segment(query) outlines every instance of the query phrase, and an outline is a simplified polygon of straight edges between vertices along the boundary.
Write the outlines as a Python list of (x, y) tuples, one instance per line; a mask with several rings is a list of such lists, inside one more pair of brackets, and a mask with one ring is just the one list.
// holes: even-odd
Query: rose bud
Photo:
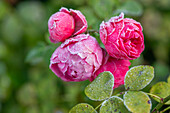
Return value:
[(68, 39), (58, 47), (53, 54), (50, 61), (50, 69), (59, 77), (63, 80), (66, 81), (74, 81), (78, 82), (79, 81), (83, 81), (91, 78), (96, 70), (101, 66), (103, 57), (102, 51), (96, 39), (88, 34), (81, 34), (69, 39)]
[(105, 22), (103, 21), (100, 26), (100, 36), (101, 40), (105, 46), (106, 49), (109, 55), (117, 59), (123, 59), (130, 60), (138, 58), (144, 49), (144, 39), (142, 31), (142, 27), (139, 22), (136, 22), (135, 20), (128, 18), (124, 18), (124, 14), (122, 12), (119, 16), (113, 17), (107, 22)]
[(92, 81), (101, 73), (105, 71), (109, 71), (113, 74), (114, 78), (114, 85), (113, 89), (114, 88), (120, 87), (119, 86), (124, 84), (124, 78), (126, 73), (129, 69), (129, 67), (131, 63), (130, 64), (129, 60), (126, 60), (116, 59), (110, 56), (103, 50), (103, 59), (101, 67), (96, 71), (94, 75), (90, 80), (91, 81)]
[(50, 36), (49, 37), (51, 41), (52, 42), (54, 43), (66, 41), (64, 40), (72, 36), (73, 35), (77, 35), (82, 33), (86, 31), (87, 27), (87, 22), (84, 15), (79, 11), (77, 10), (70, 9), (70, 12), (69, 10), (65, 8), (61, 8), (59, 12), (57, 12), (51, 16), (49, 20), (48, 21), (48, 28)]

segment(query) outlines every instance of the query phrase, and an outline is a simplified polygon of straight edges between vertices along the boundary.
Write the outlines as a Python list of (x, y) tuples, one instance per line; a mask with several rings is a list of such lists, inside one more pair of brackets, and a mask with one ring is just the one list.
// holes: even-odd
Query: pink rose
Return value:
[(128, 18), (124, 18), (124, 14), (122, 12), (119, 16), (113, 17), (107, 22), (105, 22), (103, 21), (100, 26), (100, 37), (109, 55), (117, 59), (123, 59), (130, 60), (138, 58), (144, 49), (144, 39), (142, 31), (142, 28), (139, 22), (136, 22), (135, 20)]
[(104, 55), (103, 58), (102, 66), (96, 71), (94, 75), (90, 80), (91, 81), (92, 81), (101, 73), (105, 71), (110, 71), (114, 76), (114, 87), (112, 88), (117, 88), (119, 86), (124, 84), (124, 78), (126, 73), (129, 69), (129, 67), (131, 63), (130, 64), (129, 60), (126, 60), (116, 59), (110, 56), (103, 50)]
[(88, 34), (81, 34), (69, 39), (68, 39), (63, 43), (56, 49), (51, 58), (50, 65), (50, 69), (59, 77), (63, 80), (66, 81), (83, 81), (91, 78), (96, 70), (101, 66), (103, 57), (102, 51), (96, 39)]
[(77, 10), (70, 9), (70, 12), (69, 10), (65, 8), (61, 8), (59, 12), (57, 12), (51, 16), (48, 22), (48, 28), (50, 35), (49, 39), (50, 37), (51, 42), (55, 43), (58, 42), (62, 42), (66, 39), (73, 35), (77, 35), (82, 33), (86, 31), (87, 27), (87, 22), (84, 15), (79, 11)]

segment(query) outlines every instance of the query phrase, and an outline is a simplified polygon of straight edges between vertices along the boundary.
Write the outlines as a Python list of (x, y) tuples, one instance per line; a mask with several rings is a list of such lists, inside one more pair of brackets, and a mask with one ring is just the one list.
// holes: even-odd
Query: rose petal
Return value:
[(109, 55), (117, 59), (133, 60), (134, 59), (138, 58), (144, 49), (144, 39), (142, 31), (142, 27), (139, 22), (136, 22), (135, 20), (127, 18), (124, 18), (124, 14), (122, 12), (119, 16), (113, 17), (107, 22), (102, 22), (100, 26), (100, 37)]
[[(109, 58), (105, 64), (102, 64), (102, 66), (98, 69), (94, 75), (90, 80), (92, 81), (93, 80), (101, 73), (105, 71), (110, 71), (114, 76), (114, 87), (112, 88), (115, 88), (119, 86), (124, 84), (124, 78), (126, 73), (129, 69), (130, 64), (129, 60), (120, 60), (110, 57)], [(103, 63), (106, 62), (104, 61), (103, 61)], [(106, 59), (102, 59), (104, 60)]]
[(70, 9), (70, 13), (71, 13), (75, 21), (75, 30), (73, 34), (74, 35), (80, 34), (86, 31), (87, 27), (87, 22), (84, 15), (79, 11), (77, 10)]
[(50, 65), (50, 69), (59, 77), (63, 80), (66, 81), (81, 81), (86, 80), (91, 78), (96, 70), (101, 66), (103, 57), (102, 51), (96, 39), (88, 34), (81, 34), (69, 39), (68, 39), (55, 50), (51, 58)]

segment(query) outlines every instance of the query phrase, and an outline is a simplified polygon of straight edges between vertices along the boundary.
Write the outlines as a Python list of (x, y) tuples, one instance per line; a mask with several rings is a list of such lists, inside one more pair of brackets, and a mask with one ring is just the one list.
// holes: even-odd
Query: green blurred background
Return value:
[[(49, 60), (52, 53), (59, 44), (54, 44), (50, 43), (47, 25), (48, 20), (51, 15), (56, 12), (62, 7), (77, 9), (81, 11), (85, 15), (88, 22), (88, 29), (93, 29), (98, 30), (100, 24), (103, 20), (107, 21), (111, 17), (117, 15), (121, 12), (124, 12), (126, 17), (133, 18), (141, 23), (144, 29), (145, 41), (145, 49), (140, 58), (132, 61), (132, 66), (143, 64), (152, 65), (155, 69), (155, 77), (151, 84), (143, 90), (149, 92), (151, 85), (152, 85), (159, 81), (166, 81), (167, 78), (170, 72), (170, 7), (170, 0), (0, 0), (0, 113), (67, 113), (72, 107), (78, 103), (83, 102), (89, 103), (95, 106), (100, 103), (90, 101), (85, 95), (83, 90), (90, 81), (78, 82), (64, 82), (53, 74), (49, 68)], [(121, 91), (124, 87), (121, 87), (114, 90), (114, 93)], [(96, 37), (102, 46), (97, 34), (91, 34)], [(153, 99), (153, 107), (157, 104)]]

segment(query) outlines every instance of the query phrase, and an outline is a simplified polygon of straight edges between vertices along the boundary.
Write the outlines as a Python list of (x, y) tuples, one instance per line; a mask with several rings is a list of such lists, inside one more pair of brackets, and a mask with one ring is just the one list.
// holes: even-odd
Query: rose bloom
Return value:
[(70, 9), (70, 12), (69, 10), (65, 8), (61, 8), (59, 12), (57, 12), (51, 16), (49, 20), (48, 21), (48, 28), (50, 36), (49, 39), (50, 37), (51, 42), (55, 43), (60, 42), (66, 41), (64, 40), (72, 36), (73, 35), (77, 35), (82, 33), (86, 31), (87, 27), (87, 22), (84, 15), (79, 11), (77, 10)]
[(136, 22), (135, 20), (128, 18), (124, 18), (124, 14), (122, 12), (119, 16), (113, 17), (107, 22), (105, 22), (103, 21), (100, 26), (100, 37), (109, 55), (117, 59), (123, 59), (130, 60), (138, 58), (144, 49), (144, 39), (142, 31), (142, 27), (139, 22)]
[(131, 64), (129, 60), (126, 60), (116, 59), (108, 55), (104, 49), (103, 50), (103, 61), (101, 66), (95, 73), (90, 80), (91, 81), (92, 81), (101, 73), (105, 71), (109, 71), (113, 74), (114, 78), (114, 87), (112, 88), (116, 88), (119, 87), (119, 86), (124, 84), (124, 80), (126, 73), (129, 69), (130, 64)]
[(68, 39), (58, 47), (53, 54), (50, 61), (50, 69), (59, 77), (63, 80), (66, 81), (74, 81), (78, 82), (79, 81), (83, 81), (91, 78), (99, 67), (101, 66), (103, 57), (102, 50), (99, 45), (96, 39), (88, 34), (81, 34), (69, 39)]

